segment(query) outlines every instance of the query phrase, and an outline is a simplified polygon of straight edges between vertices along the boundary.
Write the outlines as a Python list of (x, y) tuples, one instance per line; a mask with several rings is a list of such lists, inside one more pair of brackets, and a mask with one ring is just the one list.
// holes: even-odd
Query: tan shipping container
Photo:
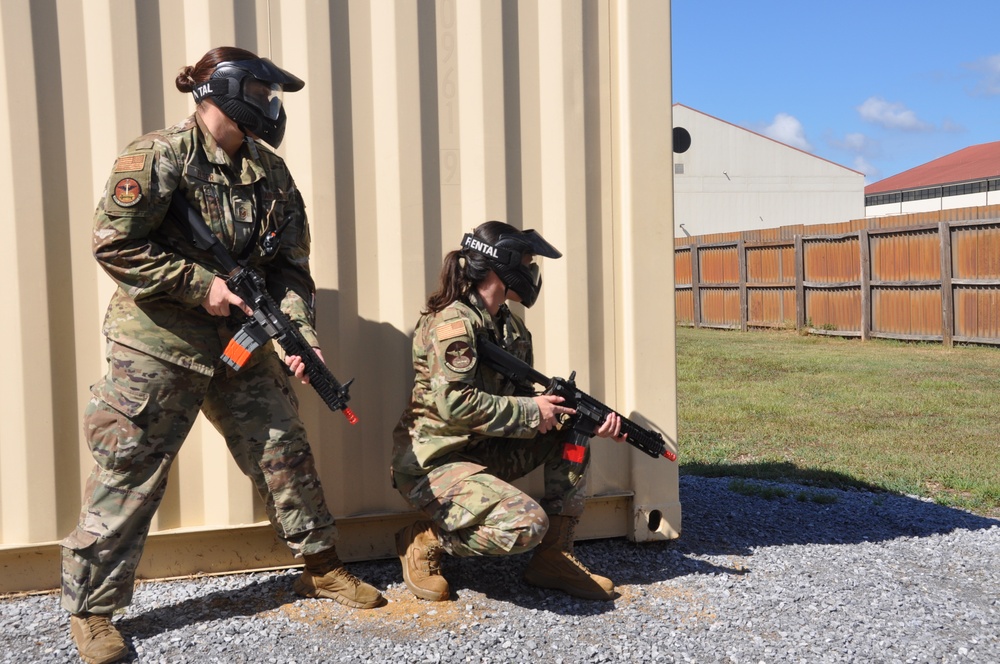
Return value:
[[(545, 286), (539, 303), (525, 315), (537, 341), (536, 366), (550, 375), (578, 371), (578, 385), (633, 419), (657, 425), (676, 449), (673, 270), (672, 211), (670, 4), (664, 0), (426, 0), (187, 0), (183, 3), (134, 0), (0, 0), (0, 146), (0, 195), (7, 205), (0, 222), (9, 249), (0, 269), (6, 292), (0, 336), (8, 375), (0, 402), (0, 593), (58, 586), (58, 541), (74, 528), (92, 461), (81, 433), (81, 413), (104, 368), (101, 322), (114, 285), (90, 255), (92, 215), (116, 154), (133, 138), (185, 118), (194, 102), (173, 87), (177, 71), (217, 45), (237, 45), (268, 57), (306, 81), (305, 90), (284, 97), (290, 123), (281, 151), (305, 196), (311, 223), (320, 338), (330, 367), (342, 381), (355, 376), (351, 405), (361, 420), (353, 428), (304, 387), (301, 406), (330, 506), (338, 518), (345, 560), (391, 556), (392, 532), (413, 516), (387, 479), (392, 430), (411, 389), (410, 335), (446, 252), (457, 246), (463, 232), (490, 218), (539, 229), (566, 257), (543, 265)], [(138, 574), (144, 578), (295, 565), (292, 555), (273, 535), (259, 500), (213, 428), (201, 418), (177, 459)], [(677, 537), (681, 522), (677, 465), (601, 439), (596, 442), (581, 537), (627, 537), (639, 541)], [(541, 476), (535, 473), (521, 484), (538, 494)]]

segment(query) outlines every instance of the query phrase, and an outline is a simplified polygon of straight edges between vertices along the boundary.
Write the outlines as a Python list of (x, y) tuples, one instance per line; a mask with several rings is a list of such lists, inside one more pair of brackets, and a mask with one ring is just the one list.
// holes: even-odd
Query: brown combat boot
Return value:
[(592, 573), (573, 554), (574, 529), (578, 520), (568, 516), (550, 516), (550, 525), (541, 542), (536, 548), (532, 558), (524, 572), (525, 581), (534, 586), (561, 590), (575, 597), (591, 600), (610, 600), (614, 598), (614, 583), (609, 579)]
[(396, 549), (402, 565), (403, 579), (408, 588), (419, 598), (431, 601), (443, 601), (450, 598), (450, 586), (441, 571), (440, 558), (444, 551), (435, 525), (430, 521), (418, 521), (399, 530), (395, 535)]
[(349, 607), (361, 609), (369, 609), (379, 607), (385, 603), (385, 599), (376, 588), (362, 581), (346, 570), (333, 547), (317, 554), (305, 555), (305, 567), (302, 574), (295, 582), (293, 586), (295, 592), (302, 597), (332, 599)]
[(129, 650), (121, 634), (112, 623), (110, 615), (101, 615), (85, 613), (71, 615), (71, 635), (77, 646), (81, 659), (88, 664), (106, 664), (120, 660), (128, 654)]

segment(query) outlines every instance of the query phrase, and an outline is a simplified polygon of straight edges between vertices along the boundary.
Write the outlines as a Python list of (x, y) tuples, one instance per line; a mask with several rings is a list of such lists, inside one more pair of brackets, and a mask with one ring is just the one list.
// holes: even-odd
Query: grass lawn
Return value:
[(948, 349), (936, 344), (805, 336), (787, 330), (743, 332), (677, 327), (678, 420), (681, 472), (689, 474), (791, 480), (824, 486), (854, 486), (927, 496), (942, 504), (964, 507), (989, 516), (1000, 515), (1000, 347), (957, 347)]

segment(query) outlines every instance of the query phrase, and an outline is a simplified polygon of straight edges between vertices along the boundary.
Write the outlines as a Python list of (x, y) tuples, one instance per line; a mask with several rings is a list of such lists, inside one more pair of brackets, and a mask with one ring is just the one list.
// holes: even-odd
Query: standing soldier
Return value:
[(301, 357), (289, 356), (282, 361), (268, 343), (236, 374), (218, 359), (241, 322), (233, 307), (249, 315), (251, 309), (231, 291), (210, 253), (196, 249), (177, 223), (166, 215), (173, 195), (184, 196), (237, 261), (263, 275), (269, 292), (321, 357), (314, 327), (314, 283), (309, 272), (310, 236), (302, 198), (283, 160), (257, 140), (278, 147), (287, 121), (279, 93), (300, 91), (303, 81), (251, 52), (231, 47), (211, 49), (195, 66), (185, 67), (176, 78), (176, 88), (195, 97), (196, 113), (175, 126), (139, 137), (118, 156), (95, 217), (93, 252), (100, 265), (118, 284), (105, 317), (108, 371), (96, 385), (84, 416), (84, 431), (96, 463), (87, 484), (78, 527), (62, 542), (62, 606), (71, 613), (71, 633), (84, 662), (114, 662), (128, 654), (128, 648), (111, 619), (113, 611), (130, 604), (136, 569), (153, 516), (163, 496), (170, 467), (200, 410), (222, 434), (240, 469), (253, 480), (276, 532), (306, 564), (293, 589), (302, 596), (330, 598), (353, 608), (373, 608), (385, 602), (379, 591), (348, 573), (335, 552), (336, 528), (326, 503), (287, 372), (307, 382)]
[[(456, 556), (506, 555), (535, 550), (523, 576), (530, 585), (558, 589), (584, 599), (605, 600), (614, 598), (613, 581), (590, 572), (573, 554), (573, 532), (585, 505), (580, 490), (589, 461), (589, 448), (580, 463), (561, 458), (566, 434), (555, 426), (559, 418), (576, 412), (562, 405), (563, 397), (515, 393), (514, 384), (478, 360), (475, 340), (482, 334), (525, 362), (532, 363), (531, 336), (522, 319), (508, 309), (506, 299), (532, 306), (540, 292), (541, 280), (534, 256), (558, 258), (562, 255), (535, 231), (521, 231), (500, 221), (488, 221), (464, 237), (461, 250), (451, 251), (445, 258), (438, 291), (431, 295), (415, 330), (413, 345), (414, 386), (411, 401), (394, 430), (393, 483), (410, 505), (428, 517), (397, 532), (396, 543), (406, 585), (417, 597), (438, 602), (449, 598), (451, 589), (440, 568), (443, 551)], [(543, 465), (545, 492), (540, 503), (508, 483)], [(621, 440), (619, 415), (611, 413), (594, 435)]]

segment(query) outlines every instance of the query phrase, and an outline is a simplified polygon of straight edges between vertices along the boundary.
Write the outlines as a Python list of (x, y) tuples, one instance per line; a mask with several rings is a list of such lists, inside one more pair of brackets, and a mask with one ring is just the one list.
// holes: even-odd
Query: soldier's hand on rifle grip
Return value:
[(566, 399), (562, 397), (549, 394), (543, 394), (532, 397), (540, 409), (540, 422), (538, 426), (538, 431), (543, 434), (547, 432), (557, 425), (562, 415), (575, 415), (577, 410), (559, 405)]
[(224, 280), (216, 275), (211, 283), (209, 292), (206, 296), (201, 305), (210, 315), (226, 317), (230, 315), (230, 306), (235, 306), (241, 309), (247, 316), (251, 316), (253, 313), (249, 306), (246, 305), (242, 299), (231, 291)]
[[(306, 372), (306, 366), (301, 357), (296, 355), (292, 355), (285, 358), (285, 362), (288, 368), (296, 378), (300, 379), (302, 384), (309, 384), (310, 380)], [(315, 353), (325, 365), (325, 358), (323, 358), (322, 351), (318, 348), (314, 348)]]
[(621, 425), (621, 418), (616, 412), (610, 412), (604, 422), (595, 429), (594, 435), (601, 438), (610, 438), (620, 443), (626, 441), (626, 435), (620, 433)]

